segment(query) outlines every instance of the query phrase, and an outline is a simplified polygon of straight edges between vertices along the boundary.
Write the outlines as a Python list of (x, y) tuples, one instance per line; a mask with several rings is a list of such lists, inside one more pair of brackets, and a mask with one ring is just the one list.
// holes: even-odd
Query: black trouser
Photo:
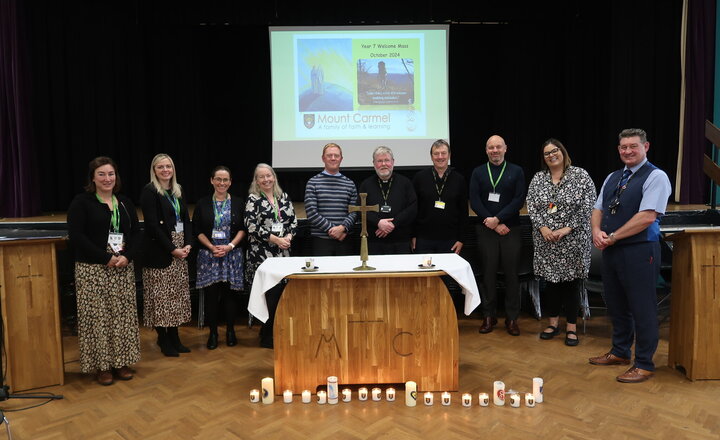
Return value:
[(342, 241), (340, 241), (330, 238), (326, 239), (317, 237), (312, 237), (313, 256), (342, 256), (355, 254), (354, 249), (353, 242), (349, 235)]
[(268, 311), (268, 318), (263, 325), (260, 331), (260, 338), (266, 340), (272, 340), (273, 336), (273, 329), (275, 316), (279, 301), (286, 284), (285, 279), (265, 293), (265, 298)]
[(546, 282), (546, 287), (543, 293), (542, 299), (549, 317), (559, 317), (561, 308), (565, 309), (567, 324), (576, 324), (580, 303), (580, 294), (579, 290), (581, 283), (580, 279), (555, 283), (551, 282)]
[(522, 245), (520, 225), (511, 228), (509, 233), (503, 236), (483, 225), (478, 225), (476, 229), (478, 238), (478, 249), (482, 263), (483, 285), (481, 292), (482, 306), (485, 317), (497, 317), (497, 299), (496, 276), (499, 267), (503, 270), (506, 285), (505, 302), (506, 319), (516, 320), (520, 312), (521, 300), (520, 295), (518, 269)]
[(396, 241), (392, 241), (385, 239), (368, 239), (368, 253), (371, 255), (383, 255), (406, 254), (411, 254), (410, 239)]
[(451, 249), (457, 240), (453, 239), (432, 239), (421, 237), (416, 237), (416, 246), (414, 251), (416, 254), (437, 253), (454, 253)]
[(205, 316), (207, 324), (211, 329), (216, 329), (218, 324), (219, 310), (222, 301), (225, 314), (225, 318), (228, 330), (232, 328), (235, 322), (239, 292), (233, 292), (230, 288), (229, 283), (225, 282), (220, 282), (203, 288), (205, 297)]

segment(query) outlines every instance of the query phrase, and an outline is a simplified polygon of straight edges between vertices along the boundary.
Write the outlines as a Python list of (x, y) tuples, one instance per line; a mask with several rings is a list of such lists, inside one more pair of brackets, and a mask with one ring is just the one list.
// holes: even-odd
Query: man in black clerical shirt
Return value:
[(507, 147), (503, 137), (495, 135), (489, 138), (486, 144), (486, 151), (489, 161), (473, 170), (470, 185), (470, 199), (472, 208), (483, 223), (477, 225), (478, 247), (483, 267), (483, 288), (481, 292), (484, 320), (479, 333), (490, 333), (497, 322), (497, 304), (496, 275), (499, 264), (502, 269), (506, 283), (505, 302), (506, 319), (505, 324), (508, 333), (514, 336), (520, 335), (517, 321), (521, 303), (518, 272), (518, 264), (522, 245), (519, 221), (519, 212), (524, 203), (526, 188), (524, 174), (521, 167), (505, 161)]
[(417, 212), (417, 204), (416, 197), (411, 181), (404, 176), (393, 172), (394, 164), (394, 157), (391, 149), (382, 145), (373, 151), (373, 164), (377, 174), (364, 180), (360, 185), (359, 192), (368, 194), (367, 199), (367, 205), (379, 205), (379, 212), (367, 212), (368, 248), (369, 253), (377, 255), (388, 254), (410, 254), (410, 241), (413, 223)]
[(440, 139), (432, 144), (430, 152), (433, 167), (419, 171), (414, 177), (413, 184), (418, 201), (418, 205), (413, 237), (411, 241), (413, 250), (417, 253), (448, 253), (453, 252), (460, 255), (463, 245), (463, 236), (468, 219), (468, 196), (466, 180), (463, 176), (449, 165), (451, 154), (450, 147), (447, 141)]

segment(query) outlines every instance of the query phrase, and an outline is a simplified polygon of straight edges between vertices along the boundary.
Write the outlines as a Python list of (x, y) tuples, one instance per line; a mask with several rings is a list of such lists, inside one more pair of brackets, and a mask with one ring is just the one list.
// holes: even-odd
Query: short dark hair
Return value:
[(101, 156), (95, 158), (89, 162), (88, 167), (87, 183), (84, 188), (88, 193), (96, 193), (96, 186), (94, 182), (94, 173), (97, 168), (106, 165), (110, 165), (114, 168), (116, 178), (113, 193), (118, 193), (121, 188), (121, 181), (117, 165), (110, 157), (105, 156)]
[(620, 142), (624, 138), (626, 138), (638, 136), (643, 144), (647, 142), (647, 136), (646, 132), (642, 129), (636, 128), (629, 128), (621, 131), (618, 137)]
[(214, 178), (216, 173), (219, 171), (226, 171), (229, 175), (232, 180), (232, 174), (229, 168), (225, 166), (221, 165), (219, 165), (214, 168), (211, 173), (211, 178)]
[[(566, 149), (562, 143), (558, 140), (554, 138), (550, 138), (544, 142), (541, 148), (541, 153), (545, 153), (544, 152), (544, 148), (549, 145), (554, 145), (559, 148), (563, 155), (563, 170), (567, 170), (571, 165), (571, 159)], [(544, 154), (541, 157), (541, 170), (547, 170), (549, 169), (544, 159)]]

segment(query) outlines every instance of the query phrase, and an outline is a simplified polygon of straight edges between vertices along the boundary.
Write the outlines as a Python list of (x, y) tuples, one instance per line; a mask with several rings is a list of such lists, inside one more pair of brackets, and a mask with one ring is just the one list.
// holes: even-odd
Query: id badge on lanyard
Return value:
[(273, 222), (271, 229), (271, 232), (275, 235), (279, 237), (282, 237), (284, 228), (282, 223), (280, 222)]
[(179, 233), (183, 233), (184, 231), (184, 224), (181, 222), (177, 222), (175, 226), (175, 232)]
[(108, 244), (114, 253), (119, 253), (123, 251), (123, 233), (110, 232), (108, 238)]
[(488, 196), (488, 201), (498, 203), (500, 202), (500, 193), (492, 192), (490, 192)]
[(212, 238), (215, 239), (225, 239), (226, 237), (226, 235), (224, 231), (217, 229), (213, 229), (212, 232)]

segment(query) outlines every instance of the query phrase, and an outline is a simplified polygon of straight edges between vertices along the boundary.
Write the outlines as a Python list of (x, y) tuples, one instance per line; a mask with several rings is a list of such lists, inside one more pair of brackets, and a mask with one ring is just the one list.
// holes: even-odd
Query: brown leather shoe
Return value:
[(113, 384), (113, 377), (111, 371), (107, 370), (109, 371), (98, 371), (96, 377), (97, 382), (102, 385), (104, 386), (108, 386)]
[(115, 374), (115, 375), (119, 380), (128, 381), (126, 380), (131, 380), (134, 376), (132, 371), (129, 367), (125, 366), (122, 367), (114, 370)]
[(622, 374), (616, 377), (617, 381), (624, 383), (638, 383), (646, 381), (654, 376), (654, 372), (647, 370), (641, 369), (636, 367), (632, 367)]
[(484, 334), (489, 333), (493, 331), (493, 327), (497, 324), (497, 319), (493, 317), (485, 317), (482, 325), (479, 330), (479, 333)]
[(519, 327), (516, 320), (510, 320), (506, 319), (505, 322), (505, 326), (508, 333), (509, 334), (513, 336), (519, 336), (520, 332)]
[(589, 363), (595, 365), (600, 365), (604, 366), (611, 365), (626, 365), (630, 364), (630, 359), (621, 358), (609, 352), (600, 356), (589, 358)]

